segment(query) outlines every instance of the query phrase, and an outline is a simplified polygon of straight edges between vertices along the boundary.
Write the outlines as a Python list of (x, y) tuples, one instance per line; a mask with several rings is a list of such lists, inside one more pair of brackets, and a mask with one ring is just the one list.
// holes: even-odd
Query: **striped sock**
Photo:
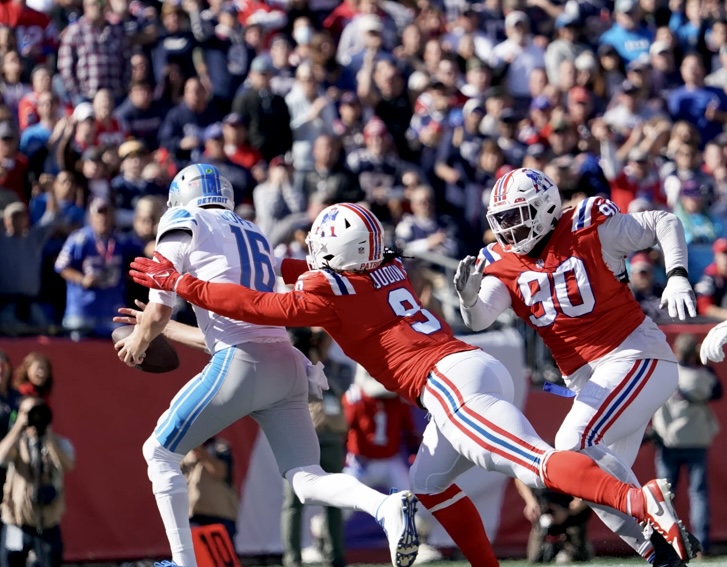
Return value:
[(416, 494), (417, 498), (432, 514), (440, 523), (473, 567), (498, 567), (499, 563), (491, 546), (479, 513), (472, 501), (456, 484), (437, 494)]

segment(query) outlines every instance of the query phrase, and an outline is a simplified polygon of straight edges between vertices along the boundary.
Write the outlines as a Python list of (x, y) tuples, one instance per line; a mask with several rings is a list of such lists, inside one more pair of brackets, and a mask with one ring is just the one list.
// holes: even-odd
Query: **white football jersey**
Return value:
[[(156, 249), (171, 261), (179, 273), (188, 273), (204, 281), (241, 284), (254, 290), (273, 292), (276, 279), (273, 258), (269, 242), (255, 224), (242, 219), (231, 211), (220, 209), (204, 209), (196, 207), (177, 207), (168, 210), (161, 219), (159, 224)], [(256, 325), (226, 318), (201, 308), (194, 306), (198, 324), (204, 335), (208, 351), (213, 352), (242, 343), (269, 340), (289, 340), (286, 329), (282, 327)], [(176, 297), (174, 293), (150, 290), (150, 301), (172, 306)]]

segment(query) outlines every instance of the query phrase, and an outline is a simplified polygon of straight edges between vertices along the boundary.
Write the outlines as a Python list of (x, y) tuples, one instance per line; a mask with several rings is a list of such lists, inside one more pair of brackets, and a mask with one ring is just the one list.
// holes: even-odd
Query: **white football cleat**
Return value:
[(389, 544), (392, 564), (397, 567), (410, 567), (416, 559), (419, 546), (419, 540), (415, 523), (415, 516), (417, 499), (410, 491), (403, 491), (388, 495), (380, 505), (376, 513), (376, 519), (385, 531)]
[(671, 486), (665, 479), (655, 479), (650, 481), (642, 487), (645, 501), (645, 513), (647, 521), (659, 532), (674, 549), (681, 560), (687, 561), (694, 557), (694, 553), (687, 532), (675, 511), (672, 504), (673, 495), (670, 490)]

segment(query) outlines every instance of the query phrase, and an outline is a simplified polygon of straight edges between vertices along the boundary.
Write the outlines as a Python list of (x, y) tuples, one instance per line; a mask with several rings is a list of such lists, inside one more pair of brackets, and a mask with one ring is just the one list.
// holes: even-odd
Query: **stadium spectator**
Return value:
[(292, 214), (302, 212), (305, 205), (305, 195), (295, 189), (292, 182), (293, 168), (286, 162), (284, 157), (279, 156), (270, 161), (268, 172), (268, 179), (255, 187), (253, 194), (253, 202), (256, 215), (255, 222), (264, 234), (270, 238), (274, 233), (275, 225)]
[(664, 318), (664, 314), (660, 307), (661, 296), (663, 292), (663, 287), (656, 281), (654, 271), (654, 263), (648, 254), (644, 253), (638, 253), (629, 259), (629, 277), (631, 289), (635, 297), (644, 313), (656, 321)]
[(67, 286), (66, 310), (63, 319), (63, 326), (76, 339), (90, 335), (109, 336), (113, 327), (111, 319), (125, 303), (126, 267), (130, 259), (142, 252), (139, 246), (114, 229), (113, 210), (109, 201), (95, 196), (89, 207), (89, 225), (71, 234), (68, 238), (55, 264), (56, 271), (66, 280)]
[(716, 418), (707, 403), (723, 396), (722, 386), (712, 370), (699, 363), (699, 344), (695, 335), (682, 333), (676, 338), (673, 347), (678, 360), (678, 389), (653, 418), (653, 428), (658, 438), (656, 469), (659, 476), (668, 480), (676, 490), (682, 467), (687, 469), (689, 488), (690, 527), (701, 543), (703, 552), (707, 554), (710, 550), (710, 496), (707, 475), (707, 463), (708, 451), (719, 428)]
[(41, 567), (60, 567), (62, 563), (63, 545), (60, 524), (65, 511), (64, 474), (75, 467), (75, 453), (70, 441), (56, 434), (51, 428), (52, 413), (40, 398), (26, 396), (20, 404), (17, 419), (7, 436), (0, 441), (0, 464), (8, 469), (2, 505), (2, 518), (5, 536), (0, 547), (1, 562), (5, 565), (16, 567), (25, 565), (31, 551), (35, 552), (35, 560)]
[(170, 110), (164, 120), (158, 134), (159, 145), (169, 152), (177, 167), (181, 169), (192, 161), (198, 161), (204, 146), (204, 130), (219, 118), (219, 110), (209, 105), (207, 92), (201, 81), (197, 78), (190, 78), (184, 84), (184, 93), (182, 102)]
[(18, 392), (23, 397), (29, 396), (41, 399), (45, 404), (51, 404), (51, 396), (54, 386), (54, 375), (51, 361), (47, 356), (40, 352), (32, 352), (25, 356), (15, 372), (13, 386)]
[(697, 54), (687, 54), (681, 64), (681, 74), (684, 85), (672, 92), (668, 100), (669, 113), (674, 121), (684, 120), (696, 126), (701, 140), (700, 149), (724, 130), (724, 125), (727, 120), (727, 94), (722, 90), (704, 85), (705, 72), (702, 60)]
[(342, 164), (339, 143), (332, 136), (322, 135), (315, 140), (313, 147), (314, 166), (310, 172), (296, 172), (294, 179), (296, 190), (303, 195), (308, 203), (313, 195), (319, 194), (323, 202), (327, 205), (339, 202), (356, 202), (364, 199), (364, 194), (360, 186), (358, 177)]
[(7, 205), (3, 211), (4, 234), (0, 234), (0, 264), (4, 268), (0, 272), (0, 327), (4, 333), (12, 335), (38, 333), (47, 325), (47, 319), (40, 304), (41, 274), (44, 245), (53, 232), (57, 213), (57, 205), (52, 190), (48, 196), (48, 203), (45, 213), (37, 223), (31, 226), (27, 206), (22, 202), (15, 202)]
[(516, 479), (515, 486), (526, 504), (524, 515), (532, 524), (527, 549), (527, 559), (533, 563), (554, 563), (589, 562), (595, 554), (588, 539), (587, 526), (592, 511), (584, 501), (546, 489), (533, 490)]
[(181, 468), (187, 482), (189, 497), (189, 517), (191, 526), (202, 526), (216, 524), (221, 524), (227, 532), (231, 542), (235, 541), (237, 515), (239, 500), (233, 482), (233, 459), (230, 445), (223, 438), (212, 438), (188, 453), (181, 462)]
[(695, 291), (697, 295), (697, 305), (699, 314), (718, 320), (727, 320), (727, 238), (718, 238), (712, 245), (714, 260), (705, 270), (699, 282), (695, 286)]
[(130, 136), (143, 141), (149, 150), (154, 150), (159, 146), (158, 133), (166, 113), (159, 102), (154, 99), (152, 85), (144, 80), (139, 80), (131, 84), (128, 96), (115, 111), (114, 115), (118, 119)]
[(248, 140), (253, 147), (260, 151), (264, 159), (268, 161), (279, 155), (283, 155), (291, 149), (293, 140), (289, 111), (284, 99), (271, 91), (270, 81), (274, 69), (268, 57), (264, 56), (258, 56), (251, 62), (249, 78), (249, 88), (244, 85), (239, 89), (233, 102), (233, 111), (241, 116), (248, 125)]
[(643, 20), (643, 11), (636, 0), (617, 0), (614, 9), (615, 24), (601, 36), (599, 41), (600, 45), (611, 45), (625, 63), (629, 63), (648, 53), (649, 48), (654, 36), (652, 31)]
[(62, 77), (65, 91), (72, 102), (76, 104), (85, 101), (91, 101), (100, 89), (108, 88), (116, 100), (121, 100), (125, 95), (130, 76), (129, 62), (130, 58), (129, 44), (122, 27), (112, 25), (106, 20), (105, 5), (101, 0), (83, 0), (83, 16), (73, 23), (69, 25), (62, 37), (58, 53), (58, 70)]
[(290, 115), (290, 126), (292, 133), (292, 162), (295, 169), (303, 171), (310, 170), (313, 166), (312, 149), (315, 139), (322, 135), (332, 135), (335, 116), (335, 109), (333, 103), (326, 95), (318, 80), (314, 76), (312, 67), (304, 63), (299, 66), (296, 71), (294, 84), (285, 99)]
[(38, 121), (32, 125), (23, 130), (20, 138), (19, 151), (29, 159), (29, 168), (34, 178), (38, 179), (43, 173), (56, 173), (58, 169), (56, 157), (50, 147), (57, 139), (60, 132), (55, 130), (59, 122), (59, 105), (57, 97), (50, 90), (39, 94), (37, 98), (37, 111)]
[(135, 209), (140, 199), (152, 195), (167, 196), (167, 189), (143, 178), (142, 174), (145, 166), (149, 163), (150, 158), (149, 153), (144, 143), (139, 140), (131, 139), (122, 143), (118, 148), (118, 156), (121, 160), (120, 169), (120, 174), (111, 180), (111, 189), (115, 199), (114, 206), (116, 214), (116, 224), (119, 228), (126, 229), (132, 226), (135, 216)]
[(263, 180), (264, 176), (259, 175), (264, 163), (261, 153), (255, 148), (249, 144), (247, 137), (248, 130), (247, 123), (239, 114), (231, 113), (224, 117), (222, 123), (222, 127), (225, 155), (234, 163), (250, 171), (259, 183)]
[(28, 204), (30, 193), (30, 184), (29, 179), (30, 171), (27, 158), (18, 151), (18, 136), (14, 125), (9, 121), (0, 121), (0, 188), (13, 193), (18, 200)]

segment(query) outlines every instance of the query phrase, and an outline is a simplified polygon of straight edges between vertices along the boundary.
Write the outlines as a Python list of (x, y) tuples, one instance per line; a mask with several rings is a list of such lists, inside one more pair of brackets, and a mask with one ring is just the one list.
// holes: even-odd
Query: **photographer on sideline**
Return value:
[(41, 567), (61, 567), (63, 546), (60, 528), (61, 519), (65, 511), (64, 491), (64, 473), (72, 469), (75, 463), (74, 451), (70, 442), (51, 431), (52, 412), (45, 402), (35, 397), (25, 397), (20, 404), (17, 419), (7, 436), (0, 442), (0, 465), (8, 468), (2, 504), (3, 533), (0, 539), (0, 567), (24, 567), (31, 551), (35, 556), (35, 563)]

